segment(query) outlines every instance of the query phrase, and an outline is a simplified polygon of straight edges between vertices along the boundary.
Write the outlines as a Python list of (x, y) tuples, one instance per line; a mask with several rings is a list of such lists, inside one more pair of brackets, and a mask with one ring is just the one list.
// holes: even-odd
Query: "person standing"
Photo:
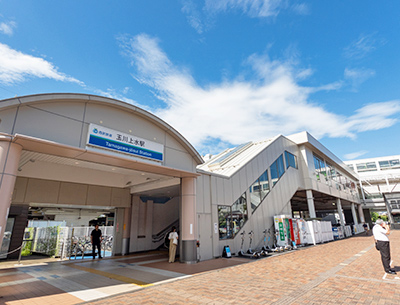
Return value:
[(101, 249), (102, 233), (100, 229), (98, 224), (96, 224), (94, 230), (92, 230), (91, 235), (92, 251), (93, 259), (95, 259), (95, 249), (97, 246), (98, 250), (99, 259), (102, 259), (101, 253)]
[(392, 268), (390, 268), (390, 263), (391, 259), (390, 252), (390, 244), (388, 236), (390, 233), (390, 227), (381, 219), (377, 219), (374, 226), (372, 230), (373, 234), (376, 244), (376, 248), (380, 251), (382, 263), (384, 268), (385, 272), (389, 274), (397, 274), (395, 270)]
[(179, 237), (177, 232), (176, 231), (176, 227), (174, 226), (173, 225), (171, 233), (169, 235), (169, 239), (170, 243), (169, 248), (169, 263), (173, 263), (175, 260), (176, 250), (178, 243), (178, 239)]

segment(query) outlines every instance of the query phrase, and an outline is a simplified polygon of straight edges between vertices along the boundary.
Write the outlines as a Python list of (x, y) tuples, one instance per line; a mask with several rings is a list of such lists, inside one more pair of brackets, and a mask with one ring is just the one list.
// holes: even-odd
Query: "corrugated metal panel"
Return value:
[[(272, 143), (275, 138), (266, 140), (263, 141), (250, 143), (246, 144), (244, 148), (239, 150), (239, 151), (230, 155), (235, 148), (230, 149), (226, 150), (210, 160), (197, 168), (211, 173), (229, 176), (233, 175), (236, 171), (240, 169)], [(228, 159), (224, 162), (218, 163), (218, 159), (223, 160), (225, 155), (228, 155)]]

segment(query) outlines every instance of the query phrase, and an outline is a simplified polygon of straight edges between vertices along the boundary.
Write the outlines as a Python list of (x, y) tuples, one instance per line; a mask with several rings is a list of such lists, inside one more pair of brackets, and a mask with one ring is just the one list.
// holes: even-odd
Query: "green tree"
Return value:
[(380, 215), (376, 212), (371, 212), (370, 215), (371, 213), (371, 218), (372, 222), (374, 222), (380, 217), (382, 220), (387, 221), (388, 221), (388, 216), (386, 215)]
[(371, 218), (372, 222), (374, 222), (378, 219), (379, 215), (377, 212), (371, 212), (370, 215), (371, 213)]

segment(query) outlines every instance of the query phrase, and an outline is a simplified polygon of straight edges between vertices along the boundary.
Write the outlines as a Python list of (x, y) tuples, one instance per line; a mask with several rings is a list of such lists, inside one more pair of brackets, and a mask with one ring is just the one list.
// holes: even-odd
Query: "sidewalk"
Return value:
[(399, 272), (398, 276), (385, 274), (380, 259), (379, 252), (375, 249), (372, 237), (363, 235), (256, 260), (235, 257), (228, 259), (221, 258), (191, 265), (177, 263), (167, 264), (167, 252), (156, 252), (98, 260), (87, 260), (78, 262), (46, 263), (42, 265), (6, 268), (0, 262), (0, 304), (77, 304), (87, 301), (88, 304), (255, 304), (400, 304), (400, 231), (392, 231), (390, 238), (393, 264)]
[(383, 270), (379, 253), (374, 247), (373, 237), (364, 235), (307, 248), (303, 250), (289, 253), (221, 270), (213, 271), (170, 283), (146, 288), (139, 291), (90, 303), (91, 304), (400, 304), (400, 231), (392, 231), (391, 240), (393, 264), (399, 272), (399, 276), (386, 275)]

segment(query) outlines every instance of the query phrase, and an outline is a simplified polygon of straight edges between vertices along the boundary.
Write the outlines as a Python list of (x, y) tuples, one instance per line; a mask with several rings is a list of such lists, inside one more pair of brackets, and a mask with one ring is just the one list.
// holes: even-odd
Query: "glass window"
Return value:
[(219, 228), (219, 237), (220, 239), (224, 239), (233, 238), (232, 234), (231, 217), (231, 207), (229, 206), (218, 206), (218, 210)]
[(326, 167), (327, 175), (329, 179), (333, 179), (333, 177), (335, 174), (334, 167), (330, 164), (327, 162), (326, 163)]
[(238, 232), (244, 225), (248, 218), (247, 214), (247, 210), (246, 193), (243, 193), (240, 198), (233, 203), (232, 208), (232, 227), (233, 237), (235, 237)]
[(14, 225), (15, 218), (8, 218), (6, 224), (5, 230), (4, 231), (4, 235), (0, 250), (0, 259), (2, 259), (7, 258), (7, 254), (9, 250), (11, 239), (12, 234)]
[(269, 190), (268, 169), (250, 186), (249, 190), (250, 196), (250, 200), (253, 213), (254, 211), (264, 199), (269, 192)]
[(271, 175), (271, 180), (272, 186), (274, 186), (282, 175), (283, 175), (285, 171), (284, 168), (283, 159), (283, 155), (282, 155), (271, 165), (270, 169)]
[(229, 239), (234, 238), (237, 233), (243, 226), (248, 219), (247, 215), (247, 211), (246, 194), (244, 194), (230, 206), (219, 205), (218, 208), (219, 230), (219, 239)]
[(395, 160), (379, 161), (379, 165), (382, 171), (383, 170), (394, 168), (398, 168), (400, 167), (400, 163), (399, 159), (393, 159)]
[(279, 178), (283, 175), (285, 171), (283, 159), (283, 155), (282, 155), (277, 159), (278, 171)]
[(360, 172), (371, 171), (375, 171), (377, 170), (376, 163), (374, 162), (369, 162), (365, 163), (360, 163), (356, 164), (357, 171)]
[(338, 172), (339, 183), (341, 184), (344, 189), (345, 187), (346, 181), (346, 177), (342, 175), (342, 174)]
[(330, 166), (329, 169), (331, 177), (331, 179), (335, 181), (337, 180), (337, 176), (336, 169), (332, 166)]
[(262, 200), (266, 197), (269, 192), (270, 189), (269, 184), (268, 174), (268, 170), (267, 170), (263, 173), (264, 174), (260, 176), (259, 181), (261, 189), (260, 191), (261, 195), (261, 200)]
[[(351, 164), (346, 165), (351, 169), (354, 170), (354, 166)], [(328, 165), (328, 164), (327, 163), (327, 165)]]
[(250, 200), (252, 211), (254, 211), (258, 206), (261, 202), (260, 191), (261, 188), (259, 183), (259, 179), (258, 179), (250, 186), (249, 190), (250, 196)]
[(367, 193), (365, 189), (364, 190), (364, 194), (366, 199), (379, 199), (383, 198), (383, 195), (380, 193)]
[(279, 178), (278, 174), (276, 161), (271, 165), (270, 169), (271, 175), (271, 180), (272, 186), (274, 186), (278, 180)]
[(327, 176), (325, 164), (324, 160), (320, 157), (314, 154), (313, 154), (315, 169), (315, 173), (318, 181), (327, 181), (326, 176)]
[(286, 168), (292, 167), (297, 169), (297, 163), (296, 156), (286, 151), (285, 152)]

